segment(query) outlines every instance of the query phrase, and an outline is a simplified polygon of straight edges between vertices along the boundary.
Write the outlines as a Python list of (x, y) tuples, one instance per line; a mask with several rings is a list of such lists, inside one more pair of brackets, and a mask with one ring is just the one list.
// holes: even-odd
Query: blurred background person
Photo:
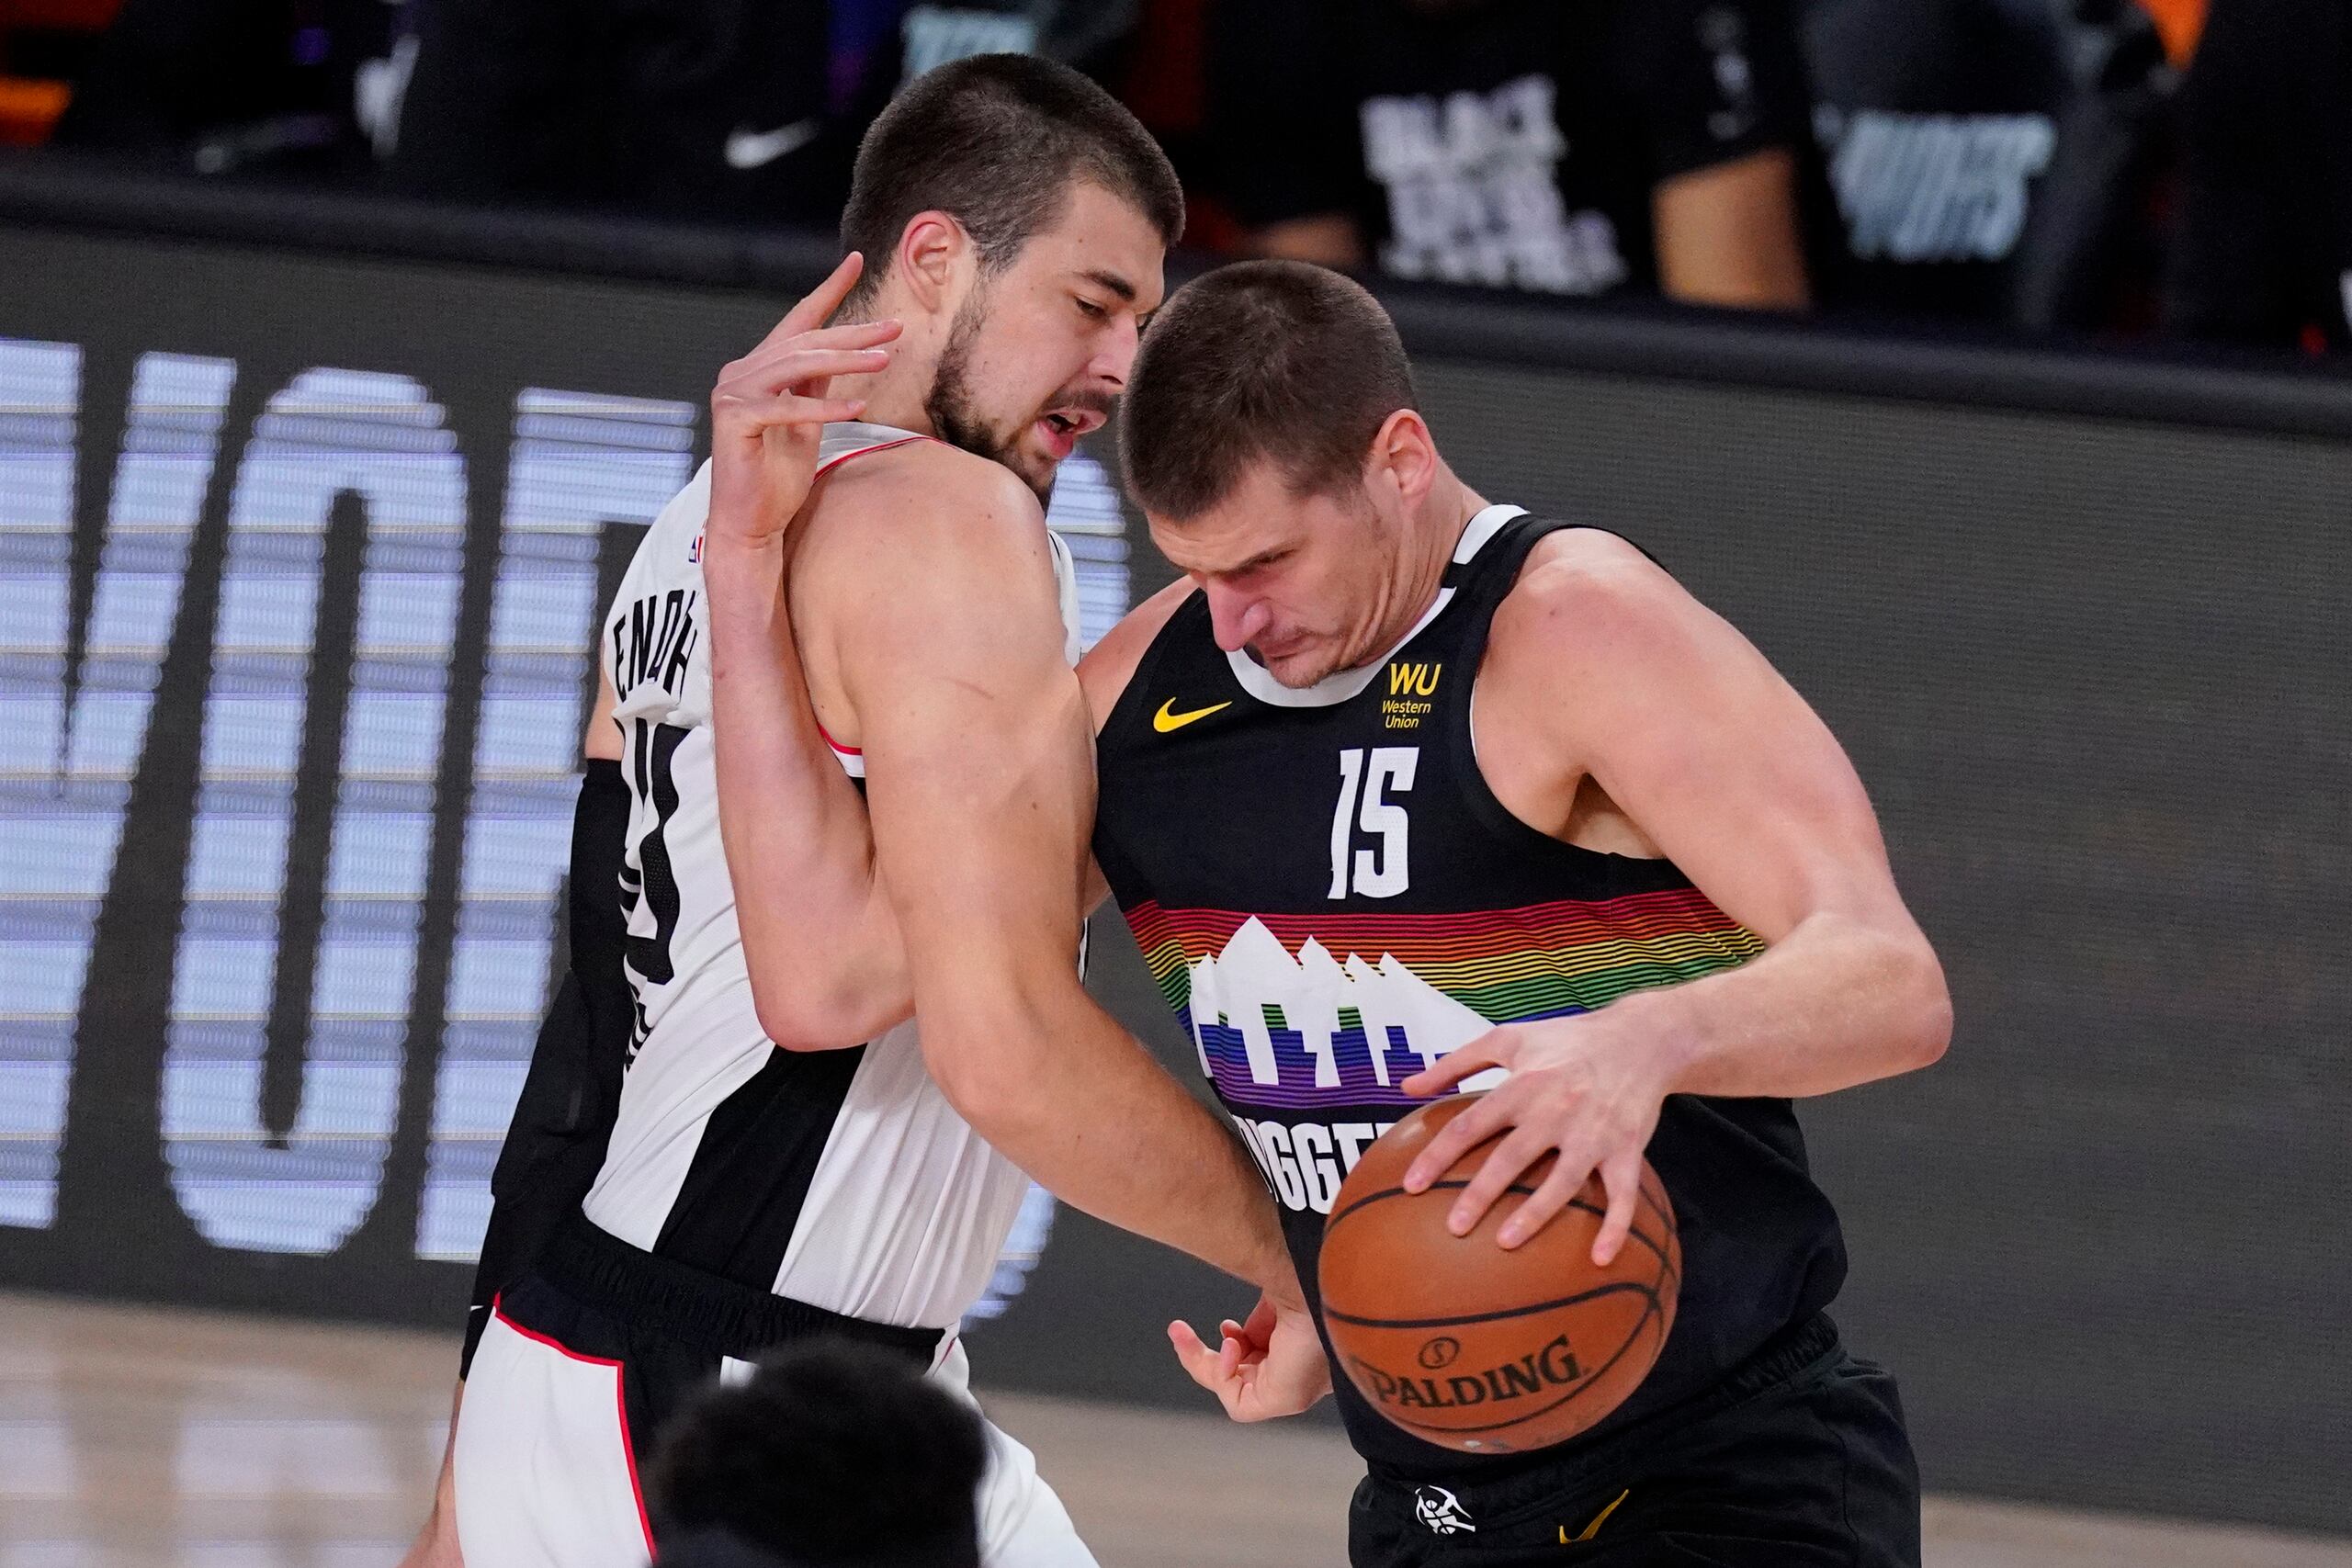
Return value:
[(650, 1496), (661, 1563), (673, 1568), (979, 1568), (976, 1494), (988, 1453), (976, 1408), (925, 1380), (905, 1361), (869, 1348), (836, 1341), (811, 1341), (763, 1359), (747, 1382), (712, 1389), (673, 1419), (651, 1466)]
[(1802, 31), (1814, 98), (1813, 126), (1827, 165), (1843, 241), (1824, 268), (1823, 291), (1841, 304), (1879, 313), (1995, 319), (2006, 312), (2009, 271), (2026, 225), (2029, 205), (2051, 164), (2061, 115), (2072, 89), (2064, 32), (2051, 0), (1810, 0), (1802, 12)]
[(1791, 20), (1775, 0), (1222, 0), (1209, 17), (1205, 70), (1216, 192), (1244, 227), (1243, 250), (1411, 278), (1567, 295), (1647, 294), (1716, 305), (1794, 309), (1809, 302), (1798, 196), (1808, 143), (1805, 92)]
[(1135, 0), (956, 0), (956, 5), (870, 0), (409, 0), (413, 60), (380, 146), (390, 187), (406, 194), (472, 201), (539, 201), (709, 220), (831, 227), (847, 195), (850, 167), (865, 128), (904, 82), (953, 60), (987, 52), (1042, 53), (1100, 77), (1114, 68), (1133, 26)]
[[(356, 110), (356, 82), (368, 59), (388, 52), (397, 12), (383, 0), (127, 0), (78, 55), (78, 76), (51, 139), (58, 145), (104, 151), (157, 168), (218, 175), (255, 173), (331, 179), (367, 177), (370, 158)], [(57, 7), (95, 20), (96, 6)]]
[(2170, 331), (2193, 337), (2301, 347), (2312, 353), (2352, 347), (2352, 5), (2344, 0), (2212, 0), (2183, 92), (2180, 134), (2183, 170), (2174, 258), (2166, 287), (2165, 321)]
[(1996, 319), (2031, 332), (2067, 330), (2109, 336), (2144, 336), (2155, 332), (2176, 164), (2174, 121), (2178, 73), (2171, 44), (2167, 28), (2194, 23), (2196, 0), (2158, 0), (2170, 6), (2162, 21), (2137, 0), (2054, 0), (2068, 65), (2048, 164), (2028, 186), (2024, 231), (2007, 266)]

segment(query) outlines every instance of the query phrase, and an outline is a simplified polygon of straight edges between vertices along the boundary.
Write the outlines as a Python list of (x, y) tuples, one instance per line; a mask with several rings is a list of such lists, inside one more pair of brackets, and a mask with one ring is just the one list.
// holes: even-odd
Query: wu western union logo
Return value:
[(1400, 662), (1389, 665), (1389, 695), (1430, 697), (1435, 693), (1442, 665)]
[(1396, 662), (1388, 666), (1389, 695), (1381, 705), (1385, 728), (1413, 729), (1433, 710), (1433, 704), (1428, 700), (1437, 689), (1442, 663)]
[(1172, 697), (1153, 716), (1153, 727), (1158, 733), (1168, 733), (1230, 706), (1229, 701), (1179, 714), (1172, 712), (1173, 703)]

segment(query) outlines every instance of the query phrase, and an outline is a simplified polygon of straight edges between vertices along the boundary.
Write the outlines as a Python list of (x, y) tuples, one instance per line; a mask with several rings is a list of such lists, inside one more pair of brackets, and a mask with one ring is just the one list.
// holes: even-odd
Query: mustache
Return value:
[(1042, 406), (1052, 411), (1078, 410), (1099, 414), (1107, 422), (1115, 411), (1117, 402), (1116, 396), (1097, 387), (1081, 387), (1064, 388)]

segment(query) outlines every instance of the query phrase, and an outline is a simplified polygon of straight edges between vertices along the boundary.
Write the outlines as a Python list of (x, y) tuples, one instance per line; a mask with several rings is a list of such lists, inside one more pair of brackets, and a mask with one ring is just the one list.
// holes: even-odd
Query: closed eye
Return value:
[(1109, 312), (1104, 306), (1083, 296), (1073, 296), (1080, 311), (1091, 319), (1098, 321), (1107, 320)]

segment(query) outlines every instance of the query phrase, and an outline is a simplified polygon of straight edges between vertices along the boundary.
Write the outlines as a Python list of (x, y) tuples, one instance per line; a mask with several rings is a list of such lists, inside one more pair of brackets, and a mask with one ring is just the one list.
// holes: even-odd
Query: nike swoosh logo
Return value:
[(1170, 699), (1153, 716), (1153, 728), (1159, 733), (1168, 733), (1233, 705), (1228, 701), (1181, 714), (1172, 712), (1173, 699)]
[(814, 117), (763, 133), (740, 128), (728, 137), (724, 150), (725, 162), (737, 170), (753, 170), (802, 148), (815, 139), (821, 131), (821, 121)]

